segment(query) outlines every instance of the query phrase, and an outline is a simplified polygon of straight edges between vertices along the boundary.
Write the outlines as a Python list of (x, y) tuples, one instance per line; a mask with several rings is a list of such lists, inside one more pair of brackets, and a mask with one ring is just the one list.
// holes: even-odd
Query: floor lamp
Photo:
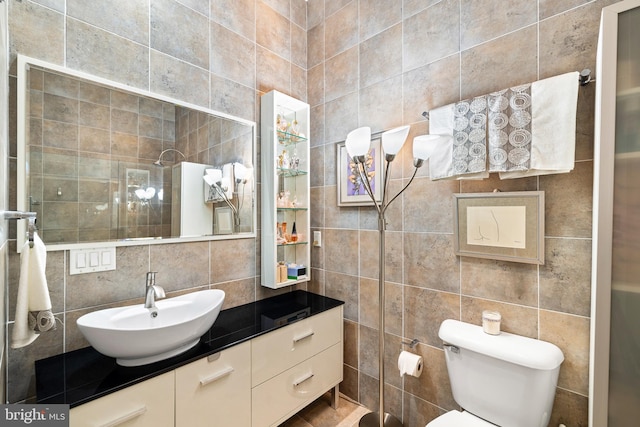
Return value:
[(347, 136), (345, 143), (346, 149), (356, 166), (361, 183), (373, 201), (378, 214), (379, 248), (379, 412), (368, 413), (360, 419), (359, 427), (401, 427), (402, 423), (394, 416), (384, 412), (384, 344), (385, 322), (384, 314), (385, 300), (385, 239), (386, 221), (385, 212), (389, 205), (406, 190), (416, 176), (417, 171), (433, 151), (440, 137), (436, 135), (422, 135), (415, 138), (413, 142), (414, 171), (408, 183), (392, 198), (388, 199), (388, 188), (390, 165), (402, 147), (408, 135), (410, 126), (406, 125), (387, 131), (381, 134), (382, 148), (385, 154), (385, 170), (381, 201), (376, 200), (367, 171), (367, 159), (371, 142), (371, 131), (369, 127), (361, 127), (350, 132)]

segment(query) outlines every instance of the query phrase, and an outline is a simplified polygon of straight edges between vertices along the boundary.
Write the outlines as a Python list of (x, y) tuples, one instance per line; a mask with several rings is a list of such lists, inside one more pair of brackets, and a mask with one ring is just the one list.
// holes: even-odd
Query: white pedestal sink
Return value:
[(183, 353), (197, 344), (201, 336), (209, 330), (217, 318), (225, 297), (224, 291), (216, 289), (199, 291), (175, 297), (156, 301), (156, 309), (144, 308), (143, 304), (100, 310), (82, 316), (76, 321), (79, 329), (92, 346), (100, 353), (117, 359), (118, 364), (124, 366), (139, 366), (162, 360)]

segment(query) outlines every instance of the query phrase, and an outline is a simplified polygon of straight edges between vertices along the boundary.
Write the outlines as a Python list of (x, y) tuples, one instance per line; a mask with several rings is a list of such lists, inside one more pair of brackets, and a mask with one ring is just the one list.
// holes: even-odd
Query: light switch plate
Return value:
[(70, 254), (69, 258), (70, 264), (70, 275), (89, 273), (102, 271), (115, 270), (116, 268), (116, 247), (111, 248), (92, 248), (74, 249), (70, 250)]

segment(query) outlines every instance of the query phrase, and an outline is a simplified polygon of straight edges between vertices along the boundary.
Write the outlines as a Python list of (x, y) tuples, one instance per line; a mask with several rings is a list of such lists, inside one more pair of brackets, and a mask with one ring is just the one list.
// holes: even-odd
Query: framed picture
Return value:
[[(367, 192), (362, 181), (356, 165), (348, 154), (346, 149), (345, 142), (339, 142), (337, 146), (337, 202), (338, 206), (373, 206), (374, 204)], [(367, 155), (365, 166), (367, 175), (375, 197), (378, 202), (382, 200), (383, 170), (382, 163), (381, 133), (376, 133), (372, 138), (370, 149)]]
[(214, 213), (214, 234), (232, 234), (234, 221), (232, 211), (230, 207), (216, 207)]
[(535, 264), (544, 264), (544, 191), (527, 191), (525, 192), (506, 192), (454, 194), (454, 242), (456, 255), (466, 256)]

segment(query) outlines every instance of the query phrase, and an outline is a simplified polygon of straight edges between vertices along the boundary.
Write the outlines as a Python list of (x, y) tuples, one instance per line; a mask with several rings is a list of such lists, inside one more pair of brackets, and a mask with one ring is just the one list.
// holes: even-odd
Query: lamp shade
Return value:
[(247, 168), (241, 163), (237, 162), (233, 164), (234, 170), (234, 175), (237, 180), (244, 180), (247, 174)]
[(433, 153), (436, 149), (439, 143), (441, 143), (441, 136), (439, 135), (426, 134), (415, 137), (413, 141), (413, 156), (415, 159), (424, 160), (428, 159)]
[(358, 156), (362, 156), (366, 155), (369, 149), (371, 141), (371, 131), (370, 127), (361, 127), (349, 132), (346, 139), (345, 144), (348, 153), (352, 158)]
[(212, 169), (205, 169), (206, 175), (210, 176), (212, 181), (215, 183), (220, 182), (222, 178), (222, 171), (223, 170), (214, 168)]
[(399, 152), (403, 145), (408, 135), (410, 128), (409, 124), (404, 126), (398, 127), (382, 133), (381, 137), (383, 149), (385, 153), (391, 155), (395, 155)]

